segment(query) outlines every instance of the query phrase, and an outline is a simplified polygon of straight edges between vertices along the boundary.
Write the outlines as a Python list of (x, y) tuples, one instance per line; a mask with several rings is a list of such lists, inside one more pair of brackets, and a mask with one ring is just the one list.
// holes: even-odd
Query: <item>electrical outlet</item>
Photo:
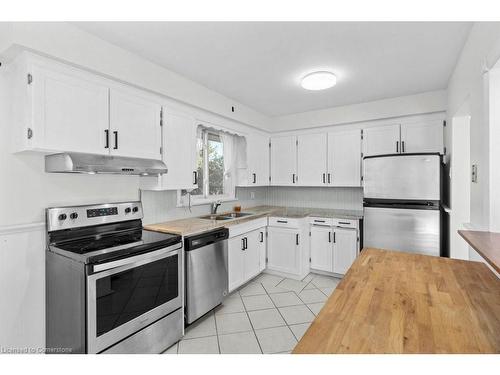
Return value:
[(254, 200), (255, 198), (255, 192), (251, 191), (250, 194), (250, 199)]
[(477, 183), (477, 177), (478, 179), (477, 170), (477, 164), (473, 164), (472, 167), (471, 177), (471, 181), (474, 183)]

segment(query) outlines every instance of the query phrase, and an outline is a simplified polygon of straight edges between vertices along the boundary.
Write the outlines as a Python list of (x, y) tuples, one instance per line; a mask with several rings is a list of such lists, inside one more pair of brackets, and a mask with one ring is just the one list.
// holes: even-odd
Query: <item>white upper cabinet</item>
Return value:
[(329, 186), (339, 186), (350, 187), (361, 186), (361, 130), (357, 129), (353, 130), (328, 133), (328, 167), (327, 182)]
[(142, 158), (161, 159), (161, 127), (160, 123), (161, 105), (154, 101), (142, 96), (135, 92), (110, 89), (110, 153), (114, 155)]
[(71, 66), (26, 53), (15, 60), (12, 67), (14, 74), (13, 90), (16, 94), (14, 121), (22, 132), (17, 134), (15, 140), (15, 151), (76, 152), (143, 158), (161, 159), (160, 99), (145, 92)]
[(56, 69), (51, 69), (33, 64), (30, 70), (29, 90), (31, 90), (32, 110), (32, 119), (26, 134), (30, 143), (29, 148), (45, 151), (68, 151), (101, 154), (106, 154), (110, 151), (106, 148), (106, 134), (108, 130), (108, 87), (98, 83), (89, 76), (81, 72), (71, 74), (62, 68)]
[(262, 186), (269, 185), (269, 137), (258, 134), (251, 134), (246, 138), (247, 142), (247, 185), (256, 186)]
[(310, 231), (311, 266), (312, 270), (313, 269), (329, 272), (333, 272), (333, 252), (332, 239), (333, 235), (332, 231), (332, 227), (324, 226), (320, 226), (312, 225)]
[(305, 186), (325, 186), (326, 182), (327, 160), (327, 133), (320, 133), (318, 134), (313, 134), (299, 135), (297, 148), (298, 156), (298, 164), (297, 173), (299, 178), (298, 185)]
[(357, 236), (357, 232), (355, 229), (335, 228), (334, 233), (333, 269), (333, 272), (339, 274), (345, 274), (356, 258), (358, 253)]
[(183, 113), (171, 110), (163, 106), (162, 133), (162, 159), (165, 163), (168, 169), (167, 173), (157, 177), (143, 177), (140, 179), (141, 189), (146, 190), (167, 190), (190, 189), (197, 188), (196, 179), (196, 164), (197, 160), (196, 137), (196, 130), (197, 126), (196, 119), (188, 114)]
[(298, 183), (297, 178), (297, 136), (282, 136), (280, 137), (271, 137), (271, 185), (295, 185)]
[(372, 127), (364, 129), (364, 137), (363, 141), (364, 147), (364, 157), (368, 156), (400, 153), (400, 124), (394, 124), (392, 125), (388, 125), (377, 127)]
[(432, 153), (436, 152), (443, 153), (443, 130), (442, 121), (438, 120), (432, 121), (402, 124), (401, 127), (401, 153)]

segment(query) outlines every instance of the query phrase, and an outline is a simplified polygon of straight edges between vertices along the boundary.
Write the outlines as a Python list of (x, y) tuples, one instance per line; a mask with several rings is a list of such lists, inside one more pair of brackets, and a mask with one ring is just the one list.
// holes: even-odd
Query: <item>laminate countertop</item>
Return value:
[[(185, 236), (192, 235), (212, 230), (242, 223), (262, 217), (275, 216), (293, 218), (303, 218), (311, 216), (317, 217), (347, 219), (356, 220), (363, 218), (363, 212), (359, 210), (345, 210), (331, 209), (309, 208), (283, 207), (271, 206), (255, 206), (257, 207), (245, 208), (241, 211), (252, 215), (226, 220), (215, 220), (203, 219), (199, 217), (194, 217), (146, 225), (145, 224), (144, 229), (162, 232), (179, 234)], [(223, 211), (217, 215), (224, 215)]]
[(500, 281), (484, 263), (374, 249), (364, 249), (359, 256), (295, 348), (292, 353), (500, 353)]
[(500, 233), (484, 231), (460, 230), (458, 232), (461, 237), (473, 248), (500, 274)]

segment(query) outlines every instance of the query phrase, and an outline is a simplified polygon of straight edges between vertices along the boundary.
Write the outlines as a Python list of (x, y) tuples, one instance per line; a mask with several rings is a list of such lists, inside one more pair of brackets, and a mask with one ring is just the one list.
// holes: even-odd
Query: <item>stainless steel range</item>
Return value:
[(129, 202), (71, 207), (49, 208), (46, 212), (47, 229), (46, 276), (46, 343), (48, 348), (70, 348), (72, 353), (155, 353), (163, 351), (181, 338), (183, 329), (183, 257), (181, 236), (143, 230), (142, 225), (143, 212), (141, 202)]

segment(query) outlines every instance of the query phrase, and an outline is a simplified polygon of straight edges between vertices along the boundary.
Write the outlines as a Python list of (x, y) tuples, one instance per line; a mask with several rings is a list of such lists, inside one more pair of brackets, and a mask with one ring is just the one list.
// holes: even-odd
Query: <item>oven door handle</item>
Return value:
[(178, 253), (178, 251), (174, 251), (182, 248), (182, 243), (177, 243), (177, 244), (151, 252), (129, 257), (121, 259), (114, 261), (94, 265), (91, 267), (92, 271), (90, 274), (93, 274), (123, 266), (127, 265), (136, 264), (143, 264), (154, 260), (163, 258), (165, 254), (172, 252), (171, 256)]

